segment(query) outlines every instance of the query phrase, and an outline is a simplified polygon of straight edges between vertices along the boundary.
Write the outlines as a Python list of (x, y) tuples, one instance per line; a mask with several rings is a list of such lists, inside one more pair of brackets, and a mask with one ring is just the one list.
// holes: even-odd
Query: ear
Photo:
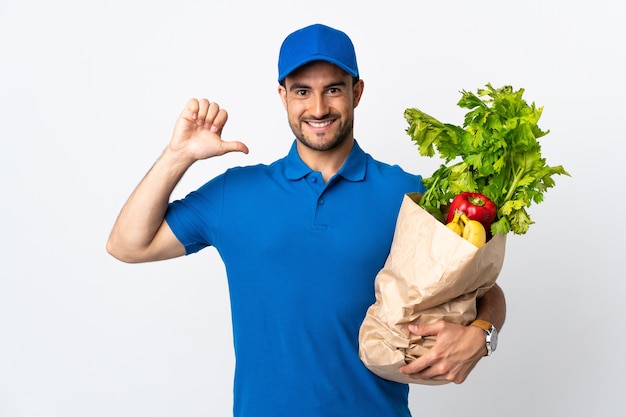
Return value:
[(362, 96), (364, 88), (364, 80), (360, 79), (355, 83), (353, 87), (353, 108), (356, 108), (358, 105)]
[(278, 92), (284, 107), (286, 111), (287, 108), (287, 91), (285, 87), (279, 84), (278, 88)]

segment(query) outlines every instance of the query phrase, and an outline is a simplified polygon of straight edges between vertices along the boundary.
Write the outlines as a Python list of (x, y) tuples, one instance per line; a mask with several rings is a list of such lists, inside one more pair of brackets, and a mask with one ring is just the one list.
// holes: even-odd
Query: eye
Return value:
[(304, 89), (299, 89), (295, 91), (295, 93), (297, 96), (301, 96), (303, 97), (307, 95), (308, 95), (308, 90)]

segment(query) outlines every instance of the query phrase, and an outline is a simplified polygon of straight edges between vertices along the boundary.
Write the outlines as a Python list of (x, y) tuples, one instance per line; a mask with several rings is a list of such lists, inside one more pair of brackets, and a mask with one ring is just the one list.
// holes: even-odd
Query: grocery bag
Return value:
[(452, 231), (428, 212), (419, 206), (420, 193), (411, 193), (404, 196), (398, 216), (390, 252), (383, 267), (375, 277), (375, 301), (368, 309), (359, 331), (359, 357), (369, 370), (383, 378), (397, 382), (436, 385), (447, 383), (447, 381), (431, 381), (414, 379), (399, 372), (399, 368), (426, 353), (436, 341), (431, 337), (422, 338), (409, 332), (408, 323), (429, 323), (440, 320), (467, 325), (476, 318), (476, 300), (493, 286), (502, 268), (505, 252), (506, 235), (495, 235), (480, 249)]

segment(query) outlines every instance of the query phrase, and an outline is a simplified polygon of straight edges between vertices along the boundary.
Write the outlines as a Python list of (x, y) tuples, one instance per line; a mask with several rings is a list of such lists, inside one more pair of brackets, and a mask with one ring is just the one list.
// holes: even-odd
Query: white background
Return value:
[(428, 176), (440, 162), (420, 157), (405, 132), (404, 108), (418, 107), (445, 122), (461, 124), (464, 111), (456, 106), (461, 90), (475, 90), (488, 83), (526, 88), (525, 98), (545, 107), (540, 126), (552, 132), (542, 139), (543, 154), (551, 165), (563, 164), (573, 177), (559, 177), (543, 203), (530, 209), (534, 224), (525, 236), (510, 236), (500, 283), (506, 292), (509, 312), (497, 354), (481, 361), (464, 385), (412, 386), (410, 400), (414, 416), (626, 416), (623, 303), (626, 287), (623, 267), (625, 226), (623, 189), (624, 115), (624, 9), (620, 1), (408, 1), (404, 2), (322, 1), (304, 3), (274, 0), (260, 1), (0, 0), (0, 176), (2, 195), (0, 240), (0, 417), (227, 416), (231, 413), (233, 360), (227, 289), (222, 265), (213, 248), (182, 259), (143, 265), (124, 265), (107, 255), (104, 248), (109, 230), (123, 202), (164, 148), (179, 112), (190, 97), (208, 97), (229, 110), (230, 118), (223, 137), (246, 142), (250, 155), (233, 154), (195, 165), (174, 193), (178, 198), (230, 166), (272, 161), (286, 153), (293, 138), (276, 91), (276, 63), (279, 44), (290, 31), (317, 21), (345, 30), (354, 41), (366, 90), (356, 114), (355, 135), (363, 147), (377, 158)]

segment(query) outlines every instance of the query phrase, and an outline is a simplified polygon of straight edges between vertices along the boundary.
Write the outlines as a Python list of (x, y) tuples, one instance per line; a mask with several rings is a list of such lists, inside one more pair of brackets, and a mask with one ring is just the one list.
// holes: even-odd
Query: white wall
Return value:
[(622, 157), (624, 150), (624, 13), (620, 1), (469, 1), (342, 2), (240, 1), (26, 0), (0, 0), (0, 177), (3, 225), (0, 234), (0, 417), (229, 416), (233, 362), (227, 292), (223, 268), (212, 248), (185, 259), (142, 265), (124, 265), (105, 254), (105, 240), (121, 205), (166, 144), (174, 122), (188, 97), (205, 96), (221, 103), (231, 114), (224, 138), (243, 140), (251, 149), (250, 155), (230, 155), (194, 166), (174, 194), (177, 198), (229, 166), (270, 161), (286, 153), (292, 139), (276, 90), (276, 61), (279, 44), (288, 32), (310, 23), (323, 22), (347, 31), (355, 43), (366, 91), (356, 116), (356, 136), (365, 149), (378, 158), (428, 176), (439, 162), (420, 157), (404, 132), (403, 110), (414, 105), (449, 123), (461, 124), (463, 111), (455, 106), (461, 89), (475, 90), (488, 82), (526, 88), (526, 98), (546, 107), (540, 125), (552, 132), (542, 140), (544, 154), (550, 164), (563, 164), (573, 178), (559, 177), (543, 203), (530, 209), (535, 223), (527, 235), (509, 237), (504, 270), (499, 281), (507, 295), (509, 311), (497, 354), (480, 362), (465, 384), (411, 388), (411, 406), (415, 415), (516, 416), (626, 416), (623, 301), (626, 288), (623, 264), (625, 234)]

